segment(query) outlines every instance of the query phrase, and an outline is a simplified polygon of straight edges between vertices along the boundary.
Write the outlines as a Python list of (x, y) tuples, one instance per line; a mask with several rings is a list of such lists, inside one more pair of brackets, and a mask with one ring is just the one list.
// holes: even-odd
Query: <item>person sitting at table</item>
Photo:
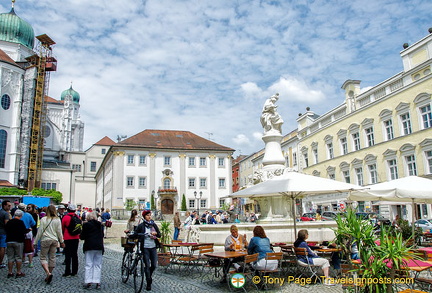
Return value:
[(306, 248), (308, 254), (307, 256), (301, 255), (297, 255), (298, 260), (304, 263), (308, 263), (312, 265), (319, 266), (320, 266), (323, 272), (326, 279), (324, 280), (324, 284), (327, 285), (335, 285), (334, 283), (330, 282), (329, 281), (329, 270), (330, 264), (328, 260), (324, 258), (319, 257), (318, 255), (311, 250), (306, 241), (308, 237), (309, 236), (308, 231), (303, 229), (298, 232), (298, 237), (296, 241), (294, 243), (294, 247), (296, 248), (300, 247), (301, 248)]
[[(246, 238), (246, 234), (242, 235), (239, 235), (237, 226), (235, 225), (231, 225), (230, 230), (231, 234), (226, 238), (224, 247), (225, 251), (237, 251), (245, 249), (248, 247), (248, 242)], [(241, 258), (225, 259), (224, 262), (223, 277), (221, 281), (223, 283), (227, 281), (227, 274), (229, 270), (230, 264), (234, 264), (233, 265), (236, 269), (236, 270), (240, 267), (239, 262), (243, 261), (243, 257), (239, 257)]]
[(250, 242), (248, 246), (248, 254), (252, 254), (259, 253), (258, 261), (252, 265), (255, 270), (275, 270), (278, 265), (278, 260), (272, 260), (266, 261), (265, 257), (267, 253), (272, 253), (273, 251), (271, 247), (270, 241), (267, 237), (264, 230), (262, 226), (256, 226), (253, 231), (253, 237)]

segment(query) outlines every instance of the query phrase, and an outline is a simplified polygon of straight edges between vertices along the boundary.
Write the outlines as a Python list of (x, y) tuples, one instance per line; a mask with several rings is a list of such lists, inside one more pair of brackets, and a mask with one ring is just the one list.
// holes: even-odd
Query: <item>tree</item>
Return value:
[[(62, 193), (53, 189), (49, 190), (47, 190), (39, 188), (34, 188), (36, 189), (33, 189), (30, 195), (35, 196), (52, 197), (54, 202), (57, 204), (62, 202)], [(26, 190), (24, 190), (16, 188), (0, 188), (0, 195), (26, 195), (28, 194)]]
[(187, 211), (186, 201), (185, 194), (182, 195), (181, 207), (181, 211)]
[(156, 209), (155, 205), (155, 201), (154, 194), (151, 194), (150, 204), (150, 208), (151, 210), (155, 210)]

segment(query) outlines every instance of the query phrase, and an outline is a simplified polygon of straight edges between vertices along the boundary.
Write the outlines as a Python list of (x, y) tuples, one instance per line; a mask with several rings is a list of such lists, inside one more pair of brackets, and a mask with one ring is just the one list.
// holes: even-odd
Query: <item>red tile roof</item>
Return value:
[(50, 103), (62, 104), (65, 102), (61, 100), (57, 100), (51, 97), (47, 96), (45, 96), (45, 102)]
[(195, 150), (204, 150), (227, 151), (235, 151), (235, 150), (221, 145), (196, 135), (188, 131), (166, 130), (149, 130), (147, 129), (116, 144), (116, 146), (126, 146), (141, 147), (163, 149), (172, 149)]
[(104, 137), (93, 145), (99, 145), (110, 146), (116, 144), (114, 141), (109, 138), (109, 137), (106, 136)]
[(14, 60), (7, 55), (4, 51), (0, 49), (0, 61), (6, 62), (16, 66), (19, 66)]
[(1, 180), (0, 178), (0, 187), (16, 187), (16, 186), (12, 184), (8, 181), (6, 180)]

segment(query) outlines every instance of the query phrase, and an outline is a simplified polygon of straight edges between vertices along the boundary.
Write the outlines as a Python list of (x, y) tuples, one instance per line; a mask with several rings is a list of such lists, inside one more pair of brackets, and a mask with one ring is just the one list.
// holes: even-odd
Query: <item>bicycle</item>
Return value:
[[(144, 277), (145, 273), (144, 272), (144, 264), (143, 255), (140, 249), (140, 244), (133, 241), (134, 244), (129, 246), (124, 246), (125, 250), (122, 261), (121, 274), (122, 282), (125, 283), (128, 281), (130, 275), (133, 275), (134, 285), (134, 293), (140, 293), (142, 289), (143, 285)], [(127, 234), (130, 236), (134, 235), (141, 236), (145, 233), (138, 233), (136, 234)], [(129, 237), (127, 243), (130, 244), (129, 240), (133, 240)], [(134, 252), (134, 245), (136, 248)]]
[(153, 217), (155, 221), (164, 221), (164, 218), (162, 212), (159, 210), (155, 210), (154, 213)]

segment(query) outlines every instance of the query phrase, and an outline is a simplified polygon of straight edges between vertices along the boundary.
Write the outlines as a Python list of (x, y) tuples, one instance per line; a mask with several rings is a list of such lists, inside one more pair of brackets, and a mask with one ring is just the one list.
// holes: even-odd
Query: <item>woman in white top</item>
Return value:
[(127, 233), (134, 230), (142, 221), (142, 217), (138, 215), (138, 211), (135, 209), (134, 208), (131, 212), (131, 214), (130, 218), (127, 223), (127, 229), (123, 232)]
[(62, 231), (61, 226), (61, 222), (57, 214), (56, 209), (54, 205), (50, 205), (47, 209), (47, 213), (45, 217), (41, 219), (39, 228), (35, 240), (36, 244), (40, 239), (41, 243), (40, 260), (41, 264), (47, 276), (46, 275), (45, 281), (47, 284), (51, 283), (53, 277), (52, 273), (54, 269), (56, 261), (56, 257), (55, 253), (59, 242), (61, 247), (64, 247), (64, 243)]

